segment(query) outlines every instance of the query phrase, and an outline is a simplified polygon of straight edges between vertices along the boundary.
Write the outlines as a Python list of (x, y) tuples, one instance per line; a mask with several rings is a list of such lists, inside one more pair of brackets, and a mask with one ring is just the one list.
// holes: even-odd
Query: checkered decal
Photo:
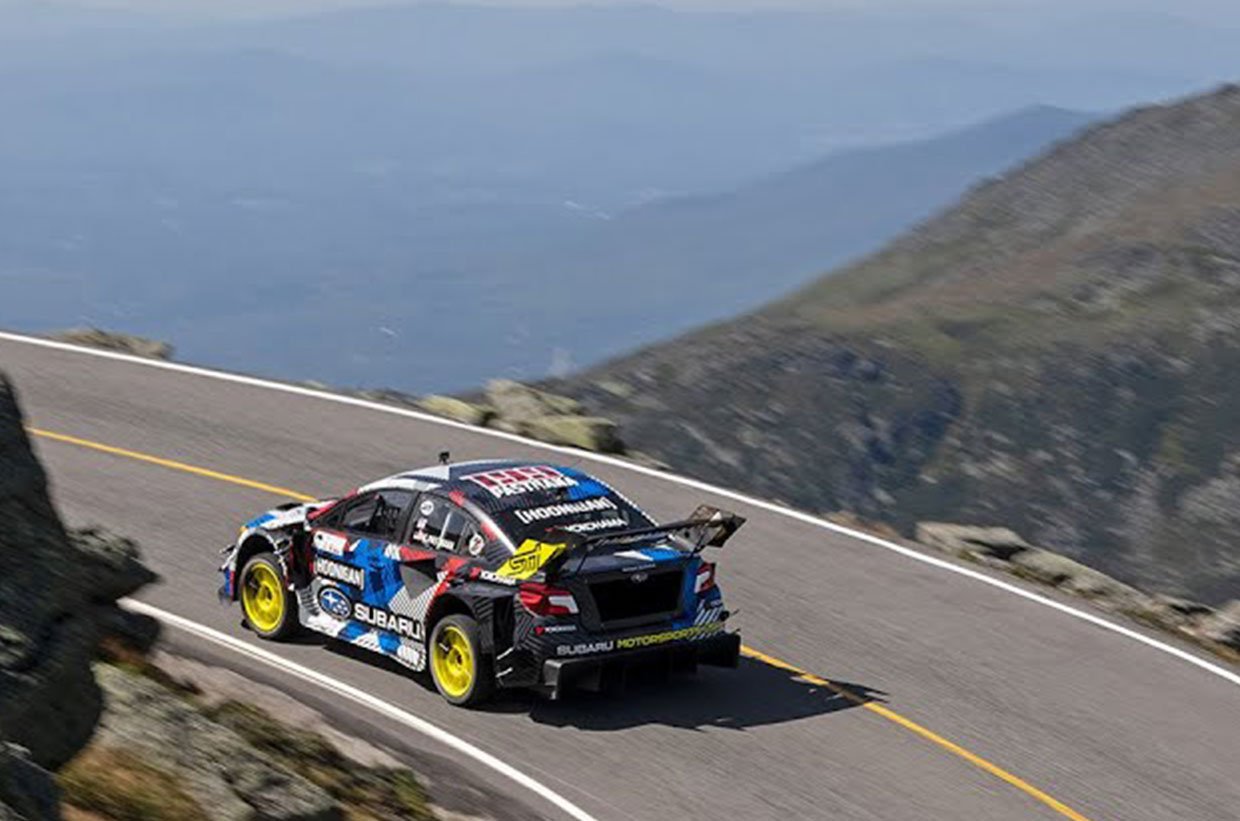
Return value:
[(315, 560), (337, 562), (362, 571), (361, 588), (334, 578), (315, 577), (310, 587), (299, 592), (302, 623), (308, 628), (365, 649), (384, 654), (417, 671), (426, 669), (426, 650), (424, 640), (377, 628), (355, 618), (356, 610), (346, 615), (326, 612), (320, 604), (324, 590), (336, 590), (342, 592), (352, 607), (360, 604), (408, 619), (423, 635), (425, 618), (435, 598), (442, 593), (455, 568), (451, 563), (432, 578), (423, 576), (426, 584), (414, 592), (401, 576), (401, 561), (412, 558), (410, 549), (371, 539), (359, 539), (348, 543), (341, 556), (319, 552)]

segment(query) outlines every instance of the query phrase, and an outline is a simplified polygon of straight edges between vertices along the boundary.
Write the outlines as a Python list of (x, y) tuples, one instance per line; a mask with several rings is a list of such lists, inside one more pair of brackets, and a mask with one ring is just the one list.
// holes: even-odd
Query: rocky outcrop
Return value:
[(53, 334), (52, 338), (65, 342), (116, 351), (133, 355), (164, 360), (171, 359), (174, 353), (173, 345), (165, 342), (135, 335), (109, 331), (96, 328), (75, 328)]
[(1008, 561), (1017, 553), (1029, 550), (1031, 546), (1015, 532), (1007, 528), (997, 527), (983, 527), (935, 522), (921, 522), (916, 525), (915, 538), (920, 543), (964, 558), (986, 558)]
[(440, 395), (431, 395), (418, 400), (417, 407), (429, 413), (469, 425), (481, 426), (486, 424), (494, 415), (494, 410), (488, 407), (468, 402), (452, 397)]
[[(5, 568), (0, 577), (0, 740), (26, 751), (20, 754), (6, 746), (3, 765), (6, 801), (12, 807), (25, 806), (24, 815), (40, 814), (29, 808), (43, 806), (45, 796), (31, 767), (56, 768), (70, 758), (90, 738), (101, 710), (101, 698), (90, 665), (104, 628), (122, 620), (115, 600), (133, 592), (155, 577), (138, 562), (136, 548), (131, 542), (94, 530), (71, 533), (64, 529), (49, 499), (46, 475), (32, 453), (12, 385), (0, 375), (0, 521), (0, 563)], [(36, 785), (33, 794), (22, 785)]]
[(52, 775), (29, 760), (27, 752), (24, 748), (0, 741), (0, 820), (25, 819), (36, 821), (58, 817), (58, 793)]
[(1159, 594), (1149, 594), (1119, 581), (1095, 569), (1055, 552), (1030, 545), (1019, 534), (1007, 528), (932, 522), (923, 522), (916, 525), (917, 542), (968, 561), (990, 566), (1089, 600), (1103, 609), (1123, 615), (1191, 640), (1218, 654), (1235, 661), (1240, 650), (1240, 600), (1234, 600), (1218, 610), (1191, 600)]
[(150, 763), (171, 778), (196, 806), (209, 809), (210, 818), (243, 821), (257, 817), (277, 821), (331, 821), (342, 816), (331, 796), (313, 783), (271, 761), (232, 730), (213, 721), (185, 699), (152, 680), (106, 665), (99, 665), (96, 672), (106, 698), (106, 710), (91, 748), (124, 751), (127, 756)]
[(1232, 600), (1220, 609), (1201, 618), (1190, 629), (1197, 635), (1206, 640), (1219, 643), (1236, 650), (1240, 651), (1240, 600)]
[(54, 768), (71, 756), (88, 738), (97, 719), (101, 700), (89, 668), (99, 638), (101, 626), (114, 618), (115, 601), (152, 580), (153, 575), (138, 563), (134, 544), (94, 531), (73, 535), (65, 531), (49, 499), (46, 476), (30, 449), (12, 386), (0, 376), (0, 517), (7, 525), (0, 529), (0, 561), (6, 570), (0, 576), (0, 737), (28, 749), (34, 763)]
[(579, 401), (510, 380), (492, 380), (486, 387), (484, 402), (475, 403), (452, 397), (432, 395), (418, 401), (417, 406), (422, 410), (467, 424), (490, 427), (545, 442), (609, 454), (626, 454), (626, 448), (615, 421), (586, 413)]

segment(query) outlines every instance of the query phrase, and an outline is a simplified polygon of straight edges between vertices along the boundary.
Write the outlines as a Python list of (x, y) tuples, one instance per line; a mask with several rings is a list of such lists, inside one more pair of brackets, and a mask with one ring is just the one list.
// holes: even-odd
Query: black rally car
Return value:
[(441, 465), (387, 477), (338, 499), (281, 506), (244, 524), (235, 544), (226, 549), (220, 598), (241, 603), (247, 625), (264, 638), (279, 639), (302, 627), (390, 657), (415, 670), (429, 670), (440, 693), (453, 704), (480, 703), (498, 687), (537, 687), (557, 698), (569, 684), (596, 688), (638, 664), (690, 669), (698, 663), (735, 667), (739, 657), (740, 637), (724, 627), (729, 616), (715, 579), (715, 565), (702, 557), (703, 548), (722, 546), (744, 519), (704, 505), (683, 521), (661, 526), (603, 481), (575, 468), (532, 462), (498, 460)]

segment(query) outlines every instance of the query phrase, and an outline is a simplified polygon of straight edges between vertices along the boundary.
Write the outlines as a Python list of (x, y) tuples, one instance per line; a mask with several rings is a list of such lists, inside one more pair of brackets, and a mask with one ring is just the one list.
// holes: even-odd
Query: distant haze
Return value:
[[(768, 11), (781, 8), (806, 11), (859, 10), (871, 12), (916, 13), (968, 10), (986, 14), (1015, 10), (1031, 13), (1110, 11), (1118, 13), (1167, 13), (1180, 17), (1221, 24), (1240, 25), (1240, 5), (1230, 0), (1182, 0), (1173, 4), (1162, 0), (647, 0), (641, 3), (609, 2), (605, 0), (483, 0), (474, 5), (526, 7), (645, 5), (687, 10), (743, 10)], [(80, 7), (129, 9), (159, 13), (186, 13), (198, 15), (249, 17), (297, 14), (320, 10), (426, 4), (424, 0), (263, 0), (59, 0), (43, 0), (46, 5), (71, 5)], [(1, 6), (22, 0), (0, 0)]]
[(0, 0), (0, 325), (34, 331), (88, 324), (167, 339), (189, 360), (284, 376), (423, 391), (467, 387), (491, 376), (538, 378), (570, 361), (581, 366), (712, 318), (751, 308), (874, 246), (959, 193), (979, 174), (996, 174), (1076, 124), (1074, 112), (1100, 113), (1189, 93), (1240, 77), (1235, 10), (1198, 1), (1166, 13), (1147, 0), (1024, 3), (830, 2), (777, 11), (767, 0), (724, 14), (721, 3), (691, 0), (693, 13), (654, 4), (558, 5), (393, 3), (365, 8), (353, 0)]

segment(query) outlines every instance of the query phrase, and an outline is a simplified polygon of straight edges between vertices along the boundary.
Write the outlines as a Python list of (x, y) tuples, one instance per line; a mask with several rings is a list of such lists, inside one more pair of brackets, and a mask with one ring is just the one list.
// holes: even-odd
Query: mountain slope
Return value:
[(927, 518), (1009, 524), (1033, 539), (1137, 584), (1216, 600), (1228, 597), (1240, 581), (1240, 382), (1235, 379), (1240, 359), (1240, 87), (1226, 87), (1208, 95), (1136, 111), (1096, 128), (970, 193), (956, 208), (928, 221), (876, 254), (758, 312), (609, 364), (561, 386), (621, 421), (632, 444), (693, 472), (818, 509), (850, 509), (906, 527)]

